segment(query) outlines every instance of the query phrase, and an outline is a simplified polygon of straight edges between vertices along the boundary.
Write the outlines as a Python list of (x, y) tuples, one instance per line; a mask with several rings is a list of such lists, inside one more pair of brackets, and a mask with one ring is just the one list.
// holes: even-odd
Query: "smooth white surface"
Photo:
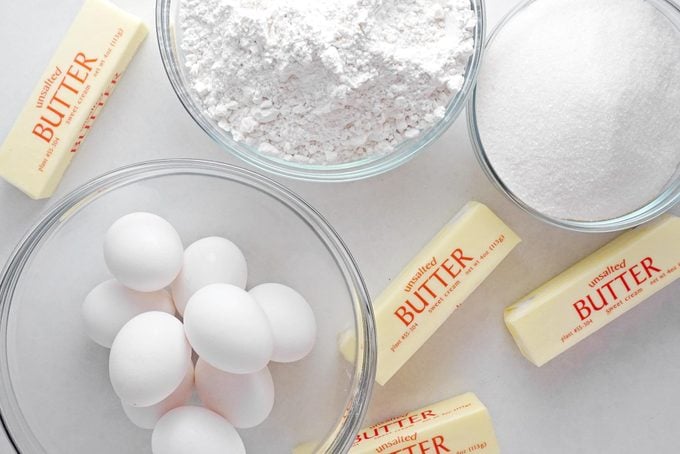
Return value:
[(170, 223), (156, 214), (143, 212), (134, 212), (126, 215), (115, 221), (106, 233), (103, 246), (104, 256), (108, 269), (115, 278), (124, 285), (134, 290), (142, 292), (151, 292), (163, 289), (172, 283), (181, 270), (184, 247), (178, 233)]
[(234, 427), (222, 417), (211, 411), (201, 407), (191, 406), (183, 406), (175, 409), (163, 416), (154, 429), (152, 437), (152, 448), (153, 454), (183, 454), (191, 452), (199, 452), (205, 454), (220, 454), (224, 453), (245, 454), (245, 449), (243, 443)]
[(247, 263), (244, 255), (237, 245), (227, 239), (219, 237), (207, 237), (196, 241), (187, 247), (183, 255), (183, 262), (181, 271), (171, 286), (173, 299), (179, 313), (183, 314), (188, 301), (194, 293), (207, 285), (215, 283), (227, 283), (242, 288), (246, 287), (248, 272)]
[(164, 312), (153, 311), (140, 314), (124, 325), (114, 340), (109, 357), (109, 374), (113, 388), (120, 399), (130, 405), (143, 407), (157, 404), (168, 397), (182, 382), (191, 363), (191, 349), (185, 337), (182, 323), (173, 316)]
[(172, 409), (188, 404), (192, 396), (194, 383), (194, 365), (190, 364), (184, 379), (177, 388), (166, 398), (162, 401), (154, 405), (146, 407), (135, 407), (126, 403), (121, 401), (121, 405), (130, 422), (144, 429), (153, 430), (159, 419)]
[(314, 312), (305, 298), (292, 288), (278, 283), (264, 283), (254, 287), (248, 291), (265, 313), (272, 329), (274, 345), (271, 361), (286, 363), (300, 360), (310, 353), (316, 340), (317, 330)]
[[(503, 308), (614, 236), (573, 233), (550, 227), (526, 215), (496, 191), (477, 165), (467, 137), (463, 117), (437, 142), (412, 162), (386, 175), (360, 182), (328, 185), (283, 181), (318, 209), (338, 231), (354, 255), (374, 297), (433, 234), (470, 198), (486, 203), (525, 240), (455, 314), (384, 388), (376, 387), (367, 422), (374, 422), (467, 391), (474, 391), (490, 409), (504, 454), (627, 454), (680, 452), (680, 392), (676, 391), (680, 373), (680, 282), (675, 283), (540, 370), (524, 360), (502, 323)], [(242, 164), (214, 144), (191, 120), (177, 100), (163, 71), (153, 29), (73, 162), (53, 201), (87, 180), (118, 166), (149, 159), (169, 157), (195, 157)], [(80, 6), (81, 0), (31, 1), (1, 3), (0, 9), (0, 57), (6, 64), (0, 74), (0, 138), (5, 136), (61, 37)], [(4, 262), (21, 237), (51, 201), (35, 202), (0, 180), (0, 259)], [(153, 0), (118, 0), (117, 4), (142, 17), (153, 27), (154, 4)], [(488, 0), (489, 23), (493, 26), (515, 3), (510, 0)], [(0, 454), (13, 452), (7, 443), (0, 440)], [(680, 206), (672, 211), (680, 216)]]
[(125, 287), (113, 278), (99, 284), (87, 295), (83, 303), (82, 314), (84, 328), (92, 340), (106, 348), (110, 348), (113, 341), (120, 330), (126, 323), (134, 317), (144, 312), (151, 311), (159, 311), (174, 315), (175, 307), (170, 294), (165, 290), (153, 292), (136, 292)]
[(195, 385), (198, 397), (205, 407), (219, 414), (225, 418), (238, 429), (244, 429), (256, 427), (267, 419), (271, 412), (275, 401), (275, 385), (268, 367), (250, 374), (229, 374), (213, 367), (200, 357), (196, 364)]
[(196, 292), (189, 300), (184, 313), (184, 328), (186, 336), (197, 355), (213, 366), (224, 371), (237, 374), (248, 374), (253, 373), (267, 366), (271, 358), (273, 349), (273, 339), (272, 330), (266, 315), (258, 303), (245, 290), (230, 284), (216, 283), (204, 287)]

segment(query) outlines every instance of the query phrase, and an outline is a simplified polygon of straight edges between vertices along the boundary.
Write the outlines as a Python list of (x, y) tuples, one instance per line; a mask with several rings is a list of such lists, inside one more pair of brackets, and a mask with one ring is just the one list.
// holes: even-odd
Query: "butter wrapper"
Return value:
[(56, 51), (53, 57), (0, 149), (0, 176), (34, 199), (46, 198), (52, 195), (71, 160), (90, 129), (100, 110), (107, 100), (147, 32), (145, 25), (138, 19), (103, 0), (87, 0)]
[[(448, 453), (459, 454), (500, 454), (500, 449), (495, 434), (492, 421), (487, 409), (473, 393), (466, 394), (449, 399), (363, 429), (359, 432), (348, 454), (374, 454), (419, 453), (442, 454)], [(316, 449), (316, 443), (308, 443), (294, 448), (293, 454), (313, 454)]]
[[(436, 235), (375, 300), (373, 304), (376, 323), (378, 355), (376, 381), (383, 386), (430, 337), (464, 301), (495, 269), (520, 241), (519, 237), (485, 205), (477, 202), (470, 202)], [(340, 350), (348, 361), (354, 361), (356, 339), (353, 331), (346, 331), (340, 338)]]
[(505, 310), (505, 323), (524, 356), (535, 365), (541, 366), (633, 308), (680, 277), (680, 218), (669, 215), (649, 224), (625, 233), (513, 304)]

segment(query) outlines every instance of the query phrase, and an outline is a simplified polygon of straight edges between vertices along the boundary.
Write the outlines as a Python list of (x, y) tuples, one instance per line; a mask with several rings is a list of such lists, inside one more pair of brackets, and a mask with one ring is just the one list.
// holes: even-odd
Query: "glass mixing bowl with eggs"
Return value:
[[(257, 174), (221, 163), (182, 159), (147, 162), (119, 169), (85, 184), (55, 204), (26, 236), (12, 255), (0, 279), (0, 414), (17, 452), (118, 454), (151, 452), (151, 431), (140, 428), (131, 422), (109, 381), (109, 350), (89, 337), (83, 318), (83, 302), (94, 287), (112, 277), (106, 265), (103, 244), (107, 229), (119, 218), (133, 212), (155, 213), (172, 224), (186, 246), (200, 239), (215, 236), (227, 238), (239, 246), (248, 264), (247, 289), (265, 282), (282, 282), (304, 295), (314, 314), (318, 330), (313, 350), (299, 362), (269, 362), (275, 390), (274, 408), (268, 418), (258, 426), (238, 431), (248, 452), (287, 452), (300, 443), (318, 440), (317, 452), (343, 452), (350, 446), (366, 412), (375, 373), (376, 350), (375, 332), (369, 298), (358, 269), (338, 235), (314, 209), (282, 186)], [(354, 364), (346, 362), (338, 352), (337, 337), (348, 328), (355, 328), (359, 340)], [(171, 315), (156, 311), (172, 325)], [(195, 422), (207, 415), (200, 413)], [(201, 404), (194, 394), (195, 405)]]

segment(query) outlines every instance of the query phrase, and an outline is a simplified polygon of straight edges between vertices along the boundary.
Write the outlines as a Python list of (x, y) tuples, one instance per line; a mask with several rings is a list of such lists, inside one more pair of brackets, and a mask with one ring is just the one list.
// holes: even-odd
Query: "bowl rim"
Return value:
[[(509, 188), (495, 170), (483, 146), (477, 118), (476, 104), (478, 84), (475, 84), (468, 102), (466, 111), (468, 135), (476, 158), (485, 174), (497, 189), (524, 211), (545, 223), (565, 229), (580, 232), (597, 232), (604, 233), (618, 231), (638, 226), (654, 219), (668, 211), (680, 201), (680, 167), (673, 178), (668, 187), (650, 202), (630, 213), (611, 219), (592, 221), (585, 221), (556, 218), (543, 213), (535, 209), (526, 203)], [(515, 5), (494, 27), (484, 45), (485, 51), (489, 49), (495, 39), (509, 22), (517, 15), (539, 0), (522, 0), (519, 4)], [(670, 0), (655, 0), (664, 4), (680, 15), (680, 6)]]
[(464, 108), (477, 79), (484, 49), (483, 43), (486, 32), (486, 15), (485, 0), (469, 0), (477, 20), (473, 34), (474, 50), (467, 63), (463, 87), (449, 102), (444, 117), (419, 137), (400, 143), (393, 152), (386, 155), (371, 157), (341, 164), (315, 165), (306, 164), (270, 157), (232, 139), (228, 133), (215, 125), (213, 121), (203, 114), (184, 82), (183, 70), (177, 54), (171, 4), (173, 0), (156, 0), (156, 32), (162, 63), (173, 90), (184, 108), (195, 122), (222, 148), (255, 167), (273, 174), (303, 181), (333, 182), (354, 181), (378, 175), (394, 169), (412, 159), (440, 136), (452, 125)]
[(0, 275), (0, 422), (13, 448), (18, 452), (48, 453), (33, 434), (22, 412), (13, 389), (8, 356), (8, 317), (15, 289), (26, 264), (36, 249), (53, 229), (67, 221), (81, 209), (102, 196), (122, 187), (141, 181), (162, 176), (188, 175), (218, 177), (249, 186), (277, 200), (288, 208), (312, 229), (332, 256), (342, 274), (352, 299), (355, 325), (359, 333), (354, 371), (344, 410), (333, 429), (326, 435), (327, 439), (320, 444), (320, 452), (331, 453), (346, 452), (351, 446), (365, 416), (370, 401), (376, 373), (377, 347), (374, 316), (369, 294), (355, 260), (340, 236), (320, 213), (292, 191), (279, 183), (257, 173), (237, 166), (214, 161), (182, 158), (147, 161), (128, 165), (106, 173), (87, 182), (66, 195), (54, 204), (27, 232), (10, 255)]

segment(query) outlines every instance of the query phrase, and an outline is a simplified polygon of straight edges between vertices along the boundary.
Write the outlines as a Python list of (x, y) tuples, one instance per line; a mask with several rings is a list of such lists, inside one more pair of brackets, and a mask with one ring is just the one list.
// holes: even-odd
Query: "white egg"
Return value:
[(145, 407), (136, 407), (121, 401), (124, 412), (132, 423), (141, 428), (146, 429), (153, 429), (160, 418), (169, 411), (173, 409), (187, 404), (192, 396), (194, 381), (194, 368), (192, 363), (187, 370), (184, 380), (180, 384), (169, 396), (157, 404)]
[(182, 264), (183, 246), (179, 235), (172, 225), (164, 219), (151, 213), (138, 212), (126, 215), (117, 220), (106, 232), (104, 244), (104, 257), (109, 270), (120, 283), (127, 287), (138, 291), (147, 292), (159, 290), (171, 284), (180, 271)]
[(191, 348), (185, 336), (182, 324), (177, 318), (166, 313), (153, 311), (138, 315), (125, 324), (114, 340), (109, 357), (109, 375), (115, 392), (121, 400), (133, 406), (148, 406), (156, 404), (169, 396), (182, 382), (191, 363)]
[(201, 288), (214, 283), (225, 283), (234, 285), (241, 288), (245, 288), (247, 277), (247, 265), (245, 257), (239, 248), (232, 242), (224, 238), (216, 237), (207, 237), (192, 243), (184, 252), (182, 269), (180, 273), (172, 284), (172, 293), (178, 312), (182, 315), (190, 297)]
[(270, 360), (273, 347), (271, 328), (264, 312), (249, 293), (238, 287), (228, 284), (211, 284), (198, 291), (190, 298), (184, 313), (184, 324), (187, 337), (197, 354), (211, 365), (223, 371), (240, 374), (255, 372), (265, 367)]
[(195, 372), (197, 393), (204, 405), (227, 419), (237, 428), (252, 428), (263, 422), (270, 414), (274, 404), (274, 386), (271, 374), (267, 367), (251, 374), (233, 374), (221, 371), (213, 367), (200, 358), (197, 363)]
[(315, 344), (317, 331), (315, 316), (310, 306), (302, 295), (291, 288), (281, 284), (273, 283), (267, 283), (256, 286), (249, 292), (262, 308), (266, 314), (272, 328), (274, 346), (271, 360), (277, 362), (291, 362), (299, 360), (309, 354)]
[(152, 454), (245, 454), (246, 450), (240, 436), (231, 424), (221, 416), (205, 408), (194, 406), (183, 406), (172, 410), (163, 416), (155, 426), (152, 436)]
[(102, 346), (109, 348), (120, 329), (131, 319), (137, 315), (150, 311), (159, 311), (174, 314), (175, 308), (170, 294), (164, 290), (153, 292), (139, 292), (126, 288), (116, 280), (112, 279), (104, 282), (95, 287), (86, 297), (82, 306), (82, 314), (85, 326), (85, 331), (92, 340)]

